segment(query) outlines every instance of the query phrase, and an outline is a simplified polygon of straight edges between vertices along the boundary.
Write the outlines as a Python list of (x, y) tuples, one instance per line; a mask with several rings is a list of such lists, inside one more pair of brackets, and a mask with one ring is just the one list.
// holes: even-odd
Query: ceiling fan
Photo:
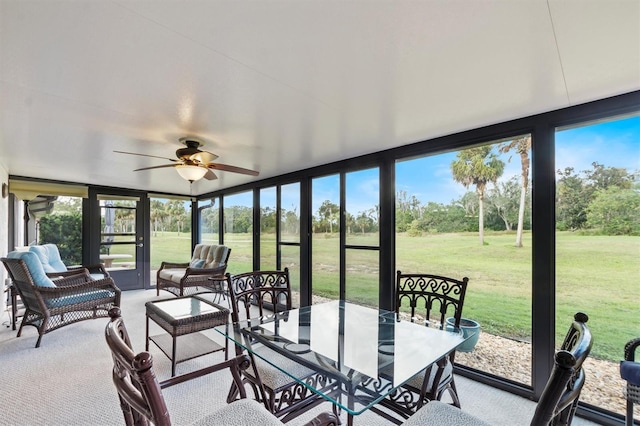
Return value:
[(154, 169), (171, 167), (175, 168), (180, 176), (191, 183), (202, 178), (209, 180), (215, 180), (217, 177), (213, 170), (226, 171), (254, 176), (258, 176), (259, 172), (252, 170), (230, 165), (212, 162), (219, 157), (211, 152), (198, 149), (203, 146), (203, 142), (193, 137), (183, 137), (178, 140), (187, 147), (176, 149), (176, 155), (177, 159), (168, 158), (152, 155), (120, 151), (113, 151), (118, 153), (164, 159), (173, 162), (173, 164), (169, 164), (147, 167), (136, 169), (133, 171), (140, 171)]

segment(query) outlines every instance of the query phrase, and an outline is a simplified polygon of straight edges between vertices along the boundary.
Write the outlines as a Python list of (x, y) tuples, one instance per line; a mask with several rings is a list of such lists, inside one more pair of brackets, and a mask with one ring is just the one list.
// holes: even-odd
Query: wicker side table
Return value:
[[(149, 302), (145, 303), (146, 311), (146, 350), (149, 351), (149, 342), (152, 341), (172, 362), (171, 376), (175, 376), (175, 367), (178, 363), (221, 350), (225, 350), (225, 361), (228, 357), (228, 344), (226, 339), (224, 347), (198, 331), (200, 331), (223, 325), (228, 325), (229, 310), (221, 306), (194, 295)], [(152, 320), (168, 333), (150, 336), (149, 331), (149, 320)], [(177, 344), (179, 336), (185, 336), (180, 339), (180, 348)]]

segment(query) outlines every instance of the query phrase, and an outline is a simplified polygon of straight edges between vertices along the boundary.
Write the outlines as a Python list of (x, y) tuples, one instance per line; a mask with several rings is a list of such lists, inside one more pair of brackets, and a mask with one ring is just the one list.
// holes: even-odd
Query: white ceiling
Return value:
[(137, 172), (132, 169), (164, 164), (164, 160), (113, 153), (119, 150), (173, 158), (181, 136), (194, 135), (206, 140), (205, 148), (219, 156), (218, 162), (261, 171), (259, 178), (220, 171), (218, 181), (197, 181), (191, 190), (196, 195), (276, 175), (502, 121), (640, 89), (640, 0), (396, 0), (360, 1), (240, 0), (52, 1), (0, 0), (0, 164), (9, 174), (189, 195), (190, 187), (172, 168)]

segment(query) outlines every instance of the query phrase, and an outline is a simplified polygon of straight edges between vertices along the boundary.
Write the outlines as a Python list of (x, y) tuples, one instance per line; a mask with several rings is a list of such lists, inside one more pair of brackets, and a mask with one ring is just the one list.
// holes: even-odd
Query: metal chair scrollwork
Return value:
[[(446, 327), (446, 319), (451, 316), (454, 320), (454, 327), (459, 327), (461, 318), (468, 281), (466, 277), (458, 279), (423, 273), (407, 274), (397, 271), (396, 284), (396, 312), (399, 316), (408, 307), (408, 315), (411, 322), (422, 322), (426, 326), (440, 328)], [(460, 404), (453, 375), (454, 350), (435, 364), (426, 369), (424, 373), (414, 376), (393, 395), (389, 399), (381, 401), (383, 406), (388, 404), (406, 413), (405, 416), (412, 414), (428, 401), (441, 399), (446, 391), (450, 395), (453, 405), (460, 408)]]
[[(244, 319), (256, 318), (275, 313), (290, 310), (292, 306), (289, 272), (287, 268), (281, 271), (256, 271), (233, 275), (227, 274), (229, 293), (232, 311), (232, 319), (234, 323)], [(261, 400), (270, 411), (286, 422), (325, 400), (303, 385), (259, 357), (250, 353), (253, 367), (243, 372), (243, 383), (250, 385), (254, 392), (256, 399)], [(280, 356), (280, 364), (285, 365), (287, 371), (297, 371), (296, 377), (305, 377), (311, 381), (326, 380), (314, 371), (281, 355), (274, 354), (270, 349), (252, 344), (253, 353), (265, 349), (265, 356)], [(238, 393), (238, 384), (233, 383), (228, 396), (229, 402), (235, 399)], [(237, 355), (243, 352), (243, 348), (236, 346)]]
[[(589, 354), (592, 346), (592, 337), (589, 329), (586, 325), (588, 318), (585, 313), (577, 313), (575, 316), (560, 350), (556, 352), (554, 359), (554, 366), (536, 407), (534, 415), (530, 423), (531, 426), (554, 425), (570, 425), (573, 418), (580, 394), (586, 380), (582, 364)], [(406, 426), (488, 426), (487, 422), (451, 405), (432, 400), (401, 425)]]

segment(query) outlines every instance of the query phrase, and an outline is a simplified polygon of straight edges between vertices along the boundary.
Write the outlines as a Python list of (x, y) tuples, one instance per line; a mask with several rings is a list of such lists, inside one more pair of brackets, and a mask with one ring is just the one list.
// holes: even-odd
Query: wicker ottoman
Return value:
[[(225, 360), (228, 356), (228, 344), (226, 339), (223, 347), (198, 331), (209, 329), (218, 326), (228, 324), (229, 310), (195, 295), (148, 302), (145, 304), (146, 310), (146, 350), (149, 351), (149, 342), (152, 341), (172, 362), (171, 376), (175, 376), (175, 367), (178, 363), (221, 350), (225, 350)], [(152, 320), (168, 333), (150, 336), (149, 331), (149, 320)], [(183, 336), (179, 341), (179, 349), (177, 344), (179, 336)]]

